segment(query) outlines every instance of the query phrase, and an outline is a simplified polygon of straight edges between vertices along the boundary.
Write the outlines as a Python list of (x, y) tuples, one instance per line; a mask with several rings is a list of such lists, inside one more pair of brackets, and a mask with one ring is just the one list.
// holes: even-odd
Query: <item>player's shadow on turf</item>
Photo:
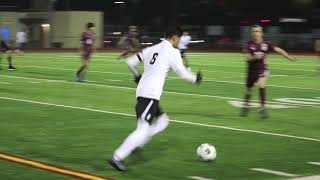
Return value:
[(166, 156), (167, 151), (168, 147), (168, 142), (166, 141), (162, 141), (158, 139), (155, 138), (154, 141), (158, 141), (156, 142), (151, 142), (144, 147), (143, 148), (139, 148), (133, 152), (126, 162), (125, 163), (129, 166), (135, 166), (140, 164), (144, 164), (150, 161), (154, 161), (157, 157), (162, 157)]

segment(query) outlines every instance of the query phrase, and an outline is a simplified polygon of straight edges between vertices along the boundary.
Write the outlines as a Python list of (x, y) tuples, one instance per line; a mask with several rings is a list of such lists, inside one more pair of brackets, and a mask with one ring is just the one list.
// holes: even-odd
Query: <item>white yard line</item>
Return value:
[[(173, 120), (169, 120), (172, 122), (197, 126), (213, 128), (230, 130), (235, 131), (246, 132), (258, 134), (273, 136), (289, 138), (294, 139), (305, 140), (309, 141), (320, 142), (320, 139), (311, 138), (285, 134), (273, 133), (263, 131), (251, 130), (245, 129), (235, 128), (224, 126), (206, 124), (190, 122), (189, 121)], [(7, 97), (1, 97), (0, 95), (0, 99), (15, 101), (28, 103), (45, 105), (66, 108), (75, 109), (89, 111), (102, 113), (111, 114), (121, 115), (124, 116), (135, 117), (135, 115), (126, 113), (108, 111), (106, 110), (100, 110), (88, 108), (73, 106), (60, 104), (56, 104), (52, 103), (35, 101), (26, 99), (22, 99)]]
[(0, 84), (7, 84), (8, 85), (13, 83), (5, 82), (0, 82)]
[(215, 179), (201, 177), (199, 176), (189, 176), (186, 178), (197, 180), (213, 180)]
[(107, 81), (116, 82), (121, 82), (123, 80), (110, 79)]
[[(82, 83), (69, 81), (61, 80), (44, 79), (40, 78), (32, 78), (30, 77), (16, 76), (0, 75), (0, 77), (14, 78), (19, 79), (39, 80), (42, 80), (46, 82), (50, 82), (63, 83), (80, 85), (89, 86), (93, 86), (111, 88), (121, 89), (130, 90), (136, 90), (136, 88), (120, 86), (110, 85), (101, 84), (87, 83)], [(218, 99), (231, 100), (241, 100), (243, 99), (230, 97), (223, 96), (219, 96), (202, 94), (187, 93), (171, 91), (164, 91), (164, 93), (180, 95), (188, 96), (203, 97), (214, 98)], [(293, 105), (290, 103), (280, 102), (266, 101), (266, 103), (270, 104), (274, 104)], [(293, 104), (296, 106), (316, 107), (320, 107), (318, 106), (304, 104)], [(258, 102), (258, 100), (252, 100), (252, 102)]]
[(42, 82), (32, 81), (27, 81), (27, 83), (37, 84)]
[(309, 164), (315, 165), (319, 165), (320, 167), (320, 162), (306, 162)]
[[(268, 84), (267, 87), (285, 88), (290, 89), (307, 90), (320, 91), (320, 89), (314, 88), (295, 87), (293, 86), (284, 86)], [(235, 84), (239, 84), (243, 85), (246, 83), (234, 81), (228, 81), (218, 80), (214, 78), (204, 78), (203, 82), (204, 81), (209, 82), (224, 83)], [(58, 68), (54, 68), (39, 66), (20, 66), (23, 67), (37, 68), (48, 69), (56, 70), (71, 71), (76, 71), (73, 69)], [(131, 74), (127, 73), (110, 72), (106, 71), (90, 71), (90, 72), (106, 74), (124, 75), (132, 76)], [(168, 79), (181, 79), (178, 77), (172, 77)]]
[(295, 177), (300, 176), (296, 174), (292, 174), (284, 172), (271, 170), (262, 168), (251, 168), (250, 170), (261, 172), (275, 175), (287, 177)]
[[(56, 54), (47, 54), (51, 56), (45, 56), (45, 54), (37, 55), (38, 56), (43, 56), (41, 57), (37, 57), (33, 56), (30, 58), (57, 58), (61, 59), (62, 58), (64, 59), (69, 58), (73, 59), (76, 58), (80, 58), (81, 56), (77, 54), (72, 54), (66, 55), (68, 54), (62, 55), (58, 53)], [(315, 65), (311, 64), (310, 65), (308, 64), (292, 63), (288, 62), (280, 63), (282, 62), (274, 62), (270, 61), (269, 65), (279, 65), (292, 66), (296, 66), (315, 67)], [(213, 58), (212, 61), (218, 61), (222, 58), (216, 57), (214, 56), (217, 55), (226, 55), (224, 54), (198, 54), (188, 53), (188, 56), (200, 57), (207, 56)], [(114, 57), (120, 54), (121, 53), (95, 54), (97, 53), (93, 54), (93, 58), (99, 58)], [(232, 55), (227, 55), (230, 57), (241, 57), (241, 55), (239, 54), (236, 54)], [(272, 59), (278, 59), (276, 58), (282, 59), (282, 57), (272, 57)], [(207, 64), (210, 65), (217, 65), (215, 64)], [(194, 61), (198, 61), (199, 62), (198, 60), (194, 60)], [(206, 64), (201, 64), (204, 65), (208, 65)], [(114, 61), (113, 59), (112, 61)], [(235, 65), (234, 67), (236, 67)], [(53, 56), (55, 57), (52, 57)]]

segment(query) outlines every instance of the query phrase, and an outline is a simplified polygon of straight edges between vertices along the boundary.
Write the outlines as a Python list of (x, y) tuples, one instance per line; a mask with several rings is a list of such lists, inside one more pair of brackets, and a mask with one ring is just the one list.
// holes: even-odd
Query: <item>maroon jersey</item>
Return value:
[(81, 36), (82, 53), (81, 54), (82, 58), (86, 60), (89, 60), (93, 49), (93, 45), (95, 40), (95, 33), (88, 31), (87, 32), (83, 32)]
[(88, 31), (87, 32), (83, 32), (81, 36), (81, 44), (83, 48), (84, 51), (88, 51), (90, 52), (92, 51), (95, 39), (95, 33)]
[(257, 58), (258, 56), (258, 59), (253, 59), (255, 60), (248, 61), (248, 67), (247, 73), (246, 86), (250, 88), (251, 87), (258, 81), (260, 77), (267, 77), (268, 75), (267, 59), (267, 53), (274, 49), (275, 46), (271, 43), (267, 41), (263, 41), (262, 43), (258, 44), (252, 41), (249, 41), (246, 45), (245, 49), (244, 50), (245, 52), (255, 56)]
[(275, 46), (270, 42), (266, 41), (261, 42), (263, 43), (258, 44), (252, 41), (248, 41), (246, 45), (245, 52), (250, 53), (248, 54), (254, 55), (259, 57), (259, 59), (255, 59), (251, 61), (248, 62), (248, 70), (251, 71), (255, 71), (266, 70), (268, 69), (267, 62), (267, 53), (268, 53), (273, 50)]

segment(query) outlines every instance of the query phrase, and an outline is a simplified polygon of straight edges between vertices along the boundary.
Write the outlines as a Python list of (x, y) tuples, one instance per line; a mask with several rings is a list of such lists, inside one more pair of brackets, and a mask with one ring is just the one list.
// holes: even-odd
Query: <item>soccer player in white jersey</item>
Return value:
[[(112, 156), (108, 161), (114, 168), (120, 171), (126, 171), (127, 169), (123, 162), (136, 148), (140, 148), (146, 143), (155, 135), (166, 129), (169, 123), (169, 118), (166, 113), (162, 112), (159, 105), (160, 98), (162, 94), (164, 84), (168, 74), (171, 69), (181, 78), (196, 84), (200, 83), (202, 79), (202, 76), (200, 72), (195, 74), (187, 70), (184, 65), (178, 49), (176, 49), (180, 40), (181, 31), (173, 29), (166, 31), (166, 39), (156, 45), (143, 49), (142, 52), (128, 58), (127, 63), (137, 82), (139, 83), (136, 91), (137, 102), (135, 107), (137, 120), (137, 127), (124, 141), (115, 151)], [(144, 72), (141, 76), (136, 66), (141, 62), (144, 66)]]
[(191, 37), (188, 32), (185, 31), (181, 37), (180, 40), (178, 47), (179, 50), (182, 58), (183, 60), (184, 65), (187, 67), (189, 67), (188, 61), (187, 60), (185, 56), (185, 53), (188, 48), (188, 46), (191, 40)]

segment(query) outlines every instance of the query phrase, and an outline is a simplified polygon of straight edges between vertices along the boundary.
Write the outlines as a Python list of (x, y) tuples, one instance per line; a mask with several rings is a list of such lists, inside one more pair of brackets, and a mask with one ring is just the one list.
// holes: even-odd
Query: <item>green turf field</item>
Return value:
[[(135, 84), (125, 62), (115, 63), (116, 53), (96, 54), (93, 58), (87, 77), (89, 83), (74, 83), (74, 73), (80, 62), (77, 54), (65, 53), (28, 53), (21, 56), (17, 56), (13, 58), (17, 71), (7, 71), (6, 60), (2, 60), (3, 69), (0, 73), (0, 152), (11, 154), (101, 176), (123, 180), (173, 180), (198, 178), (219, 180), (240, 179), (287, 179), (299, 177), (320, 175), (320, 166), (307, 162), (320, 162), (320, 78), (314, 71), (317, 58), (299, 56), (300, 61), (293, 63), (279, 56), (269, 56), (271, 74), (267, 88), (267, 103), (274, 106), (269, 108), (270, 118), (266, 120), (260, 119), (257, 109), (253, 108), (247, 118), (238, 117), (240, 108), (230, 105), (231, 100), (234, 104), (241, 100), (244, 91), (245, 65), (241, 54), (223, 53), (189, 53), (188, 57), (194, 71), (201, 69), (205, 80), (199, 87), (179, 79), (172, 73), (165, 86), (165, 91), (161, 100), (161, 106), (173, 121), (165, 132), (155, 137), (140, 153), (134, 154), (125, 161), (129, 168), (128, 172), (122, 173), (115, 171), (105, 161), (135, 127), (136, 121), (134, 116), (135, 94)], [(68, 177), (0, 160), (0, 180), (35, 180), (72, 179)], [(212, 143), (217, 149), (217, 160), (208, 163), (199, 161), (196, 156), (196, 148), (203, 143)], [(287, 173), (286, 176), (256, 171), (251, 168), (259, 168)], [(258, 100), (256, 89), (253, 99)]]

